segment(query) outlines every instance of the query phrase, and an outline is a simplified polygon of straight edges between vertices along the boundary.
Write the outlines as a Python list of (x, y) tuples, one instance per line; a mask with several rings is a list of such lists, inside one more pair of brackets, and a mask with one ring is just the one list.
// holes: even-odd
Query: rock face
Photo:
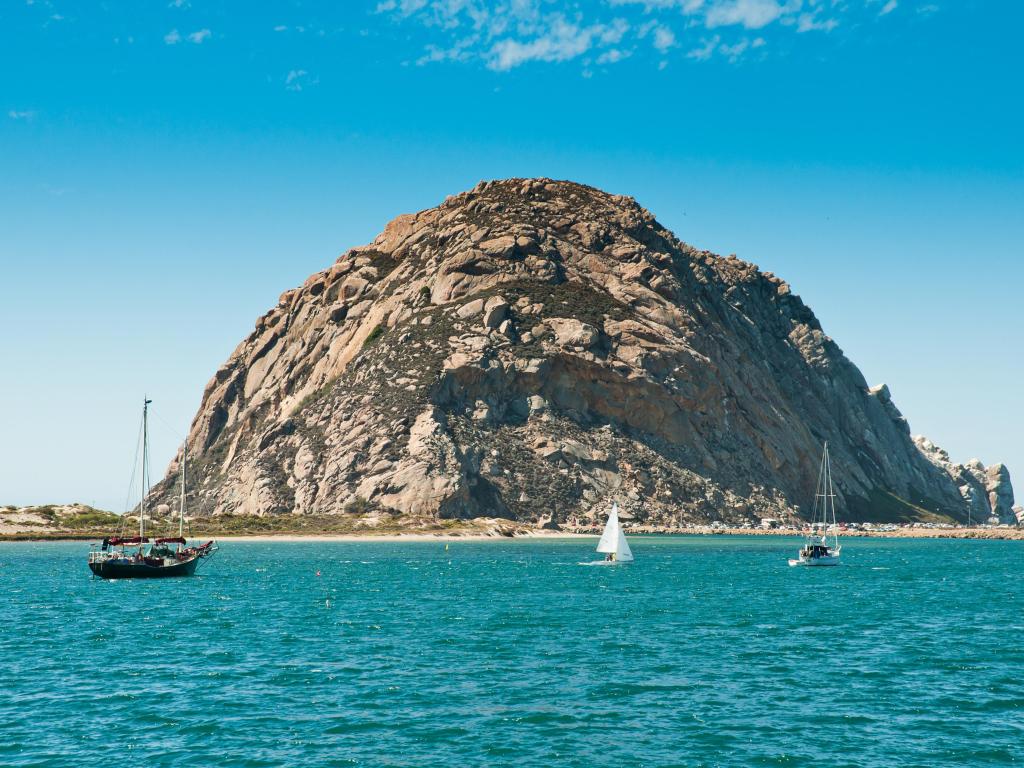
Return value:
[[(209, 382), (188, 438), (193, 507), (200, 514), (272, 515), (282, 513), (388, 515), (411, 519), (493, 516), (551, 525), (602, 518), (613, 497), (639, 522), (652, 524), (797, 516), (810, 509), (822, 442), (829, 440), (843, 518), (885, 520), (943, 516), (959, 520), (1012, 506), (1008, 475), (999, 470), (983, 483), (969, 470), (956, 474), (921, 451), (885, 387), (871, 388), (785, 282), (733, 257), (723, 258), (680, 242), (633, 200), (569, 182), (519, 179), (484, 183), (429, 210), (399, 217), (369, 246), (351, 250), (296, 289), (285, 292)], [(179, 456), (151, 501), (171, 501)]]
[(953, 480), (970, 511), (969, 519), (975, 522), (983, 523), (994, 517), (1001, 524), (1017, 524), (1018, 517), (1014, 503), (1014, 495), (1008, 469), (1002, 464), (996, 464), (986, 468), (978, 459), (971, 459), (965, 465), (951, 462), (947, 452), (922, 436), (915, 436), (914, 441), (923, 454), (933, 463), (945, 471)]

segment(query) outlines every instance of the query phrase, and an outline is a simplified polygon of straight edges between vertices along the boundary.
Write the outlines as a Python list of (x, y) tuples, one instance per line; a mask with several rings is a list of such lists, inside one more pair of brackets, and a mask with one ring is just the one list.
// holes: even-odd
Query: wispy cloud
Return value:
[(622, 49), (614, 48), (606, 51), (597, 57), (596, 63), (600, 65), (613, 64), (617, 63), (632, 55), (632, 51)]
[(303, 69), (295, 69), (289, 71), (285, 77), (284, 84), (286, 89), (295, 92), (301, 92), (306, 88), (318, 84), (319, 80), (311, 77), (307, 71)]
[(186, 39), (190, 42), (197, 45), (202, 43), (211, 37), (211, 30), (204, 28), (190, 33), (184, 38), (177, 29), (173, 29), (165, 35), (163, 39), (165, 44), (170, 45), (176, 45)]
[(605, 48), (619, 43), (629, 26), (622, 20), (614, 20), (610, 25), (598, 24), (582, 26), (556, 14), (537, 29), (532, 37), (522, 40), (509, 37), (496, 41), (485, 55), (487, 67), (500, 71), (508, 70), (530, 61), (561, 62), (576, 58), (596, 48)]
[(706, 61), (712, 57), (721, 40), (719, 34), (707, 39), (703, 39), (698, 47), (694, 48), (687, 52), (686, 57), (698, 61)]
[(898, 5), (897, 0), (888, 0), (879, 12), (879, 16), (884, 16), (890, 13), (896, 9)]
[(653, 44), (656, 49), (663, 52), (677, 45), (675, 35), (672, 30), (666, 27), (658, 26), (654, 31), (654, 39)]
[[(673, 48), (681, 48), (686, 59), (705, 60), (717, 53), (733, 63), (756, 48), (769, 44), (771, 35), (832, 31), (843, 24), (847, 17), (876, 15), (883, 0), (601, 0), (552, 2), (548, 0), (379, 0), (375, 10), (401, 24), (418, 23), (429, 35), (422, 54), (415, 64), (476, 61), (495, 71), (507, 71), (532, 62), (560, 63), (579, 59), (588, 73), (593, 63), (612, 64), (642, 50), (658, 56), (660, 68)], [(880, 15), (890, 14), (899, 0), (886, 0)], [(758, 36), (751, 38), (749, 32), (757, 30)], [(710, 37), (700, 31), (714, 31)]]
[(38, 113), (34, 110), (22, 110), (10, 109), (7, 114), (10, 119), (24, 121), (29, 121), (35, 118)]
[(739, 25), (747, 29), (759, 29), (779, 19), (785, 13), (786, 8), (773, 0), (731, 0), (713, 4), (706, 10), (705, 23), (708, 28)]
[(815, 8), (811, 13), (801, 13), (797, 18), (796, 32), (803, 33), (813, 31), (823, 31), (828, 32), (836, 28), (840, 24), (835, 18), (820, 18), (820, 8)]

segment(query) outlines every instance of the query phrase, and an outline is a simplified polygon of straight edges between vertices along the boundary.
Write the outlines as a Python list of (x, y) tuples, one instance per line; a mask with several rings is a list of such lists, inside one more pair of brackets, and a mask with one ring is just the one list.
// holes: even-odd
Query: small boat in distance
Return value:
[[(834, 502), (835, 496), (833, 490), (828, 445), (826, 440), (824, 445), (816, 489), (814, 509), (804, 546), (800, 550), (797, 558), (788, 560), (790, 566), (838, 566), (840, 562), (841, 547), (839, 541)], [(833, 534), (833, 542), (829, 545), (828, 536), (830, 528)]]
[(631, 550), (625, 537), (619, 520), (617, 503), (613, 503), (612, 509), (597, 547), (596, 551), (606, 555), (604, 560), (584, 564), (591, 565), (615, 565), (630, 562), (634, 560)]
[(94, 575), (106, 579), (177, 577), (193, 575), (201, 561), (212, 556), (219, 549), (213, 540), (200, 545), (188, 546), (184, 533), (186, 502), (186, 464), (187, 454), (183, 448), (181, 471), (181, 493), (177, 536), (166, 536), (154, 538), (152, 545), (147, 549), (150, 540), (146, 533), (146, 498), (149, 488), (148, 427), (148, 405), (153, 401), (144, 399), (142, 434), (142, 496), (139, 509), (139, 531), (137, 536), (116, 535), (105, 537), (99, 550), (93, 549), (89, 554), (88, 566)]

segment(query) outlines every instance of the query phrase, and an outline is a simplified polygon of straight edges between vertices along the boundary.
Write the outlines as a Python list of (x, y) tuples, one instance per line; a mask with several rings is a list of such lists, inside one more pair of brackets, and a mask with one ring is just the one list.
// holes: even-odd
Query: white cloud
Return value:
[(763, 37), (758, 37), (751, 39), (745, 37), (732, 44), (724, 42), (720, 35), (715, 35), (710, 38), (703, 38), (700, 46), (691, 50), (686, 54), (687, 58), (699, 61), (706, 61), (710, 59), (716, 54), (723, 56), (730, 63), (735, 64), (749, 51), (764, 47), (767, 43)]
[(747, 51), (759, 48), (766, 44), (763, 38), (759, 37), (752, 40), (745, 38), (732, 45), (721, 45), (718, 50), (720, 54), (726, 57), (730, 63), (735, 63), (739, 61)]
[(774, 0), (728, 0), (712, 5), (706, 12), (705, 23), (708, 28), (725, 26), (740, 25), (747, 29), (759, 29), (778, 19), (784, 12), (785, 8)]
[(720, 35), (716, 35), (711, 38), (702, 40), (700, 47), (691, 50), (685, 55), (689, 58), (699, 61), (705, 61), (710, 59), (721, 40)]
[(879, 12), (879, 16), (884, 16), (890, 13), (895, 10), (898, 5), (897, 0), (888, 0)]
[(667, 27), (658, 26), (654, 30), (654, 37), (653, 44), (656, 49), (663, 52), (676, 46), (677, 42), (673, 31)]
[(596, 63), (600, 65), (607, 64), (615, 64), (627, 58), (632, 55), (632, 51), (613, 48), (603, 53), (596, 59)]
[(742, 39), (737, 43), (733, 45), (723, 45), (719, 47), (719, 52), (728, 58), (730, 62), (735, 63), (749, 47), (750, 41), (746, 39)]
[(285, 88), (290, 91), (299, 92), (310, 86), (315, 85), (319, 82), (318, 79), (310, 79), (309, 74), (306, 70), (300, 69), (296, 69), (288, 72), (285, 78)]
[(561, 62), (576, 58), (588, 52), (596, 46), (607, 46), (619, 44), (628, 27), (624, 22), (616, 19), (610, 26), (600, 25), (580, 26), (557, 14), (537, 28), (533, 36), (526, 39), (504, 38), (496, 41), (485, 56), (487, 67), (499, 71), (506, 71), (531, 61)]
[(624, 19), (616, 18), (601, 32), (600, 39), (601, 44), (616, 45), (620, 43), (630, 28), (628, 23)]
[(288, 27), (285, 25), (276, 25), (273, 29), (273, 31), (278, 32), (283, 32), (288, 30)]
[(818, 9), (815, 9), (813, 13), (801, 13), (797, 19), (796, 32), (803, 33), (811, 31), (822, 31), (829, 32), (838, 26), (838, 21), (832, 18), (826, 19), (818, 19)]
[[(774, 35), (832, 31), (849, 18), (856, 21), (891, 12), (899, 0), (585, 0), (376, 0), (376, 12), (391, 17), (396, 24), (418, 24), (428, 36), (416, 64), (476, 61), (495, 71), (507, 71), (532, 62), (558, 63), (576, 60), (591, 73), (593, 63), (621, 61), (627, 53), (652, 57), (658, 63), (674, 55), (699, 60), (711, 58), (716, 52), (733, 62)], [(713, 30), (711, 37), (701, 36), (699, 29)], [(755, 30), (764, 37), (750, 39), (749, 32)]]
[(416, 61), (416, 66), (423, 66), (427, 64), (446, 61), (457, 62), (466, 60), (472, 56), (471, 49), (477, 42), (477, 36), (471, 36), (455, 42), (452, 47), (444, 49), (433, 45), (428, 45), (426, 53)]
[(641, 5), (645, 13), (651, 13), (668, 9), (677, 10), (686, 15), (696, 14), (705, 4), (705, 0), (608, 0), (610, 6)]
[(167, 7), (171, 7), (183, 9), (187, 9), (191, 7), (191, 4), (189, 0), (172, 0)]
[[(200, 44), (211, 37), (211, 30), (205, 28), (189, 33), (185, 39), (194, 44)], [(183, 38), (177, 29), (173, 29), (163, 37), (164, 43), (168, 45), (175, 45), (182, 42)]]
[(18, 110), (12, 109), (7, 112), (9, 118), (15, 120), (23, 120), (27, 121), (31, 120), (36, 116), (37, 112), (33, 110)]

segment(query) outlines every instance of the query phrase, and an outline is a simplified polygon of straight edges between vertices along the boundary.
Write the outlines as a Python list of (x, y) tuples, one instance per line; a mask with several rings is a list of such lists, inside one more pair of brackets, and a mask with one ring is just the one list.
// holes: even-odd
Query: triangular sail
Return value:
[(600, 553), (617, 553), (619, 545), (619, 538), (621, 535), (621, 530), (618, 518), (618, 511), (617, 504), (613, 504), (612, 509), (598, 544), (596, 551)]
[(618, 531), (617, 550), (616, 557), (618, 561), (623, 562), (631, 561), (634, 559), (627, 541), (621, 528), (621, 526)]
[(626, 562), (634, 559), (618, 519), (618, 509), (617, 504), (613, 502), (613, 507), (597, 547), (597, 552), (616, 555), (616, 561)]

